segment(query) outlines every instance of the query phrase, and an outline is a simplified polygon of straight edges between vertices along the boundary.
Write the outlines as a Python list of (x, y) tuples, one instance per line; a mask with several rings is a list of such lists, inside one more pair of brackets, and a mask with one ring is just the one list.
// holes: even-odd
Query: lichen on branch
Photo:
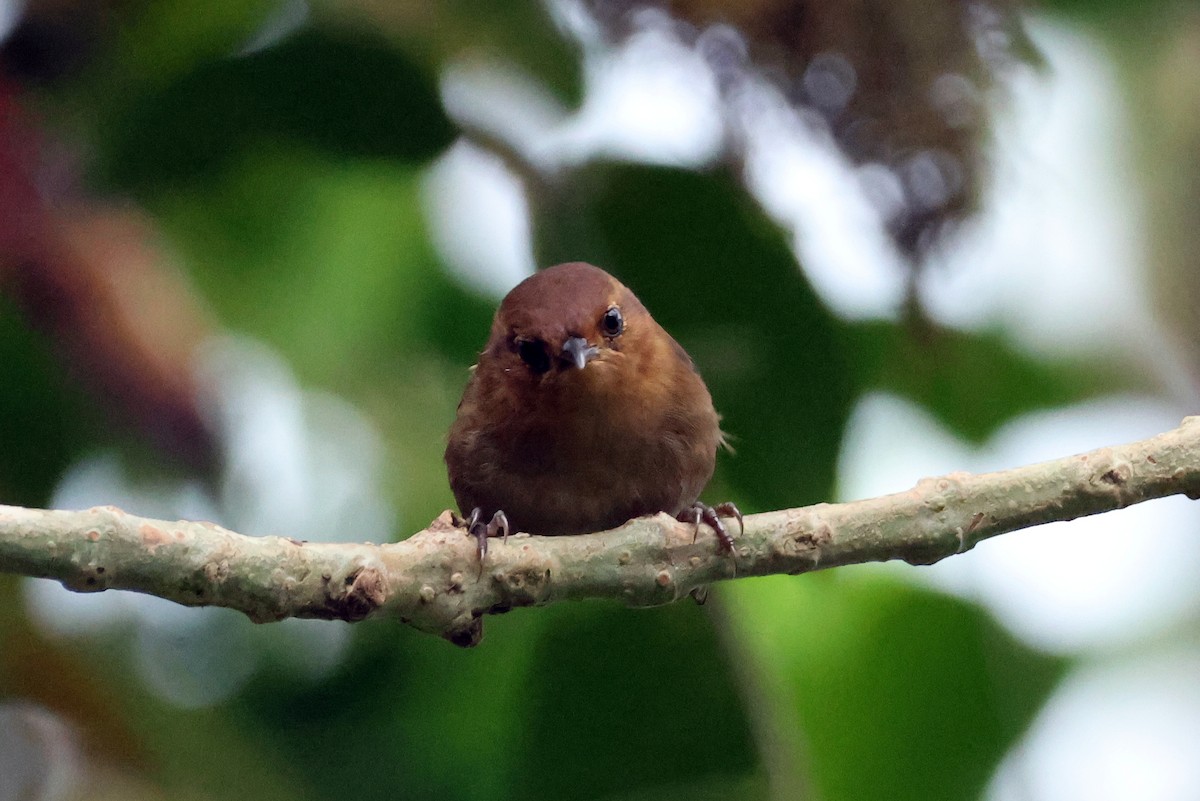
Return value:
[(635, 519), (612, 531), (565, 537), (516, 536), (493, 544), (481, 564), (473, 540), (448, 511), (403, 542), (382, 545), (304, 542), (280, 537), (248, 537), (206, 522), (164, 521), (138, 517), (111, 506), (69, 512), (0, 506), (0, 572), (55, 579), (74, 591), (129, 590), (152, 594), (189, 606), (222, 606), (238, 610), (259, 623), (297, 617), (355, 621), (382, 614), (466, 646), (480, 641), (483, 616), (519, 607), (590, 598), (614, 598), (632, 606), (652, 606), (679, 600), (696, 588), (722, 580), (783, 573), (794, 574), (850, 564), (898, 559), (926, 565), (969, 549), (986, 538), (1043, 523), (1091, 515), (1174, 494), (1200, 497), (1200, 417), (1189, 417), (1177, 429), (1146, 440), (1005, 471), (977, 475), (958, 473), (923, 480), (907, 492), (840, 504), (822, 504), (747, 516), (732, 555), (719, 552), (711, 529), (700, 531), (665, 514)]

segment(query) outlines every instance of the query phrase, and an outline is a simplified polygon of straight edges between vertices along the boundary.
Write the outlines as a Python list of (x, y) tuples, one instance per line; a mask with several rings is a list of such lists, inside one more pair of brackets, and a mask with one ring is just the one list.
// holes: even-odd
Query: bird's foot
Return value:
[(466, 522), (469, 535), (476, 537), (479, 558), (481, 562), (487, 553), (488, 548), (487, 539), (501, 535), (506, 543), (510, 532), (509, 524), (505, 513), (501, 510), (497, 510), (492, 516), (489, 522), (483, 523), (483, 510), (479, 507), (475, 507)]
[(694, 542), (699, 530), (701, 521), (707, 524), (714, 530), (719, 546), (719, 550), (726, 553), (733, 553), (733, 540), (721, 518), (722, 516), (736, 518), (739, 524), (739, 534), (744, 531), (744, 520), (742, 514), (735, 504), (727, 502), (712, 506), (697, 501), (678, 515), (677, 519), (683, 522), (691, 522), (695, 527), (693, 537)]

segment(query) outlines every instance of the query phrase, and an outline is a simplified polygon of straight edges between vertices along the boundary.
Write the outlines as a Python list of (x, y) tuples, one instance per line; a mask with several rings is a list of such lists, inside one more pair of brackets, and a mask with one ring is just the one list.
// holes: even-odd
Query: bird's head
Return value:
[(626, 286), (604, 271), (586, 263), (574, 262), (548, 268), (523, 281), (506, 296), (497, 312), (484, 358), (502, 367), (509, 376), (538, 385), (586, 386), (596, 390), (615, 387), (624, 379), (652, 364), (663, 350), (681, 350)]

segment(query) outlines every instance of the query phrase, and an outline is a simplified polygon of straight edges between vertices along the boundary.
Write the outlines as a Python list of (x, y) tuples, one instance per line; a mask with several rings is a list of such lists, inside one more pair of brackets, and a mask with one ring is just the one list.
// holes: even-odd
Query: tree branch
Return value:
[(590, 598), (616, 598), (634, 607), (674, 602), (697, 587), (735, 577), (799, 573), (849, 564), (898, 559), (926, 565), (969, 549), (985, 538), (1038, 524), (1095, 514), (1174, 494), (1200, 497), (1200, 417), (1190, 417), (1177, 429), (1143, 441), (1002, 472), (977, 475), (958, 473), (922, 481), (907, 492), (842, 504), (823, 504), (748, 516), (733, 556), (720, 554), (707, 528), (693, 541), (693, 528), (664, 514), (637, 519), (609, 532), (563, 537), (514, 536), (506, 543), (495, 540), (481, 566), (473, 542), (447, 512), (405, 541), (386, 545), (309, 543), (278, 537), (247, 537), (204, 522), (151, 520), (109, 506), (81, 511), (51, 511), (0, 506), (0, 571), (59, 580), (69, 589), (82, 592), (121, 589), (149, 593), (189, 606), (216, 605), (240, 610), (259, 623), (293, 617), (357, 620), (382, 613), (461, 645), (474, 645), (482, 635), (482, 616), (519, 607)]

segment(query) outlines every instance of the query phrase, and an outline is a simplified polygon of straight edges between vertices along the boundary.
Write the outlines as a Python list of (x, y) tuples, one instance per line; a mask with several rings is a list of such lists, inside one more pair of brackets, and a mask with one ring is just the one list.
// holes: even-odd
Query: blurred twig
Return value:
[(1143, 441), (982, 476), (960, 473), (924, 480), (907, 492), (854, 502), (783, 510), (749, 516), (733, 557), (719, 553), (710, 534), (695, 538), (693, 528), (664, 514), (637, 519), (609, 532), (567, 537), (515, 537), (492, 548), (481, 566), (473, 542), (447, 512), (406, 541), (388, 545), (307, 543), (278, 537), (249, 538), (208, 523), (147, 520), (108, 506), (84, 511), (49, 511), (0, 506), (0, 571), (56, 579), (77, 592), (124, 589), (150, 593), (190, 606), (215, 605), (238, 609), (257, 622), (296, 617), (356, 620), (383, 613), (464, 646), (479, 642), (484, 615), (564, 600), (611, 597), (636, 607), (665, 604), (686, 596), (695, 588), (718, 580), (781, 573), (795, 574), (848, 564), (899, 559), (926, 565), (968, 549), (988, 537), (1051, 521), (1068, 520), (1175, 494), (1200, 495), (1200, 417), (1190, 417), (1177, 429)]

